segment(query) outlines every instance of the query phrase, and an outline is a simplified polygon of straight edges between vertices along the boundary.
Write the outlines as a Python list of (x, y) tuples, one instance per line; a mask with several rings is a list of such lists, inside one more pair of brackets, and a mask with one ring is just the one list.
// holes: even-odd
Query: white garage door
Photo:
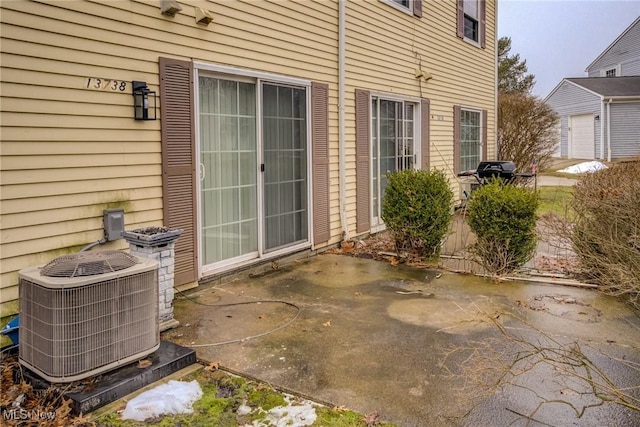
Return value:
[(569, 158), (584, 159), (595, 159), (594, 122), (593, 114), (585, 114), (583, 115), (577, 115), (569, 117)]

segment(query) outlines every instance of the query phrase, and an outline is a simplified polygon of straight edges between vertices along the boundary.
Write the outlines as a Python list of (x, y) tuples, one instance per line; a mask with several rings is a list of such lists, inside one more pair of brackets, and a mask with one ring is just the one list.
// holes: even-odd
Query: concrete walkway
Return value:
[[(175, 301), (175, 315), (182, 325), (163, 334), (163, 338), (195, 348), (200, 359), (218, 362), (225, 368), (331, 405), (344, 406), (365, 414), (377, 411), (382, 419), (403, 426), (491, 426), (526, 425), (529, 416), (534, 425), (625, 426), (640, 425), (640, 414), (613, 403), (604, 403), (593, 394), (592, 385), (606, 382), (595, 371), (599, 369), (620, 388), (640, 385), (640, 319), (617, 300), (584, 289), (512, 282), (496, 283), (479, 278), (433, 270), (415, 269), (341, 255), (321, 255), (286, 267), (280, 267), (269, 274), (216, 286), (202, 286), (189, 296)], [(585, 375), (593, 375), (593, 384), (584, 382)], [(638, 388), (625, 391), (640, 398)], [(249, 303), (240, 305), (212, 306), (230, 303)], [(522, 360), (514, 362), (517, 353)]]
[(578, 180), (570, 178), (556, 176), (546, 175), (539, 175), (537, 178), (537, 186), (572, 186), (576, 184)]

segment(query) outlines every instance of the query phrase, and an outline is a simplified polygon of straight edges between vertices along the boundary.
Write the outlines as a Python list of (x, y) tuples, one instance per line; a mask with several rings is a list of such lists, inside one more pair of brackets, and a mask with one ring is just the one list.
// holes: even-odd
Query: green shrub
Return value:
[(468, 206), (468, 223), (472, 231), (476, 234), (477, 240), (471, 249), (485, 269), (492, 274), (505, 275), (524, 265), (535, 253), (537, 241), (535, 230), (536, 220), (536, 211), (539, 202), (537, 193), (527, 188), (505, 184), (498, 178), (474, 191)]
[(588, 174), (581, 178), (575, 187), (572, 208), (575, 213), (573, 228), (570, 237), (574, 249), (579, 259), (581, 268), (588, 279), (598, 284), (601, 290), (610, 294), (624, 296), (636, 307), (640, 309), (640, 203), (640, 161), (614, 164), (611, 168)]
[(411, 250), (421, 256), (430, 257), (436, 257), (440, 254), (441, 244), (448, 232), (451, 219), (451, 209), (453, 202), (453, 194), (446, 177), (443, 173), (434, 169), (430, 171), (422, 170), (405, 170), (396, 172), (389, 175), (382, 206), (382, 218), (388, 230), (390, 230), (395, 241), (397, 250)]

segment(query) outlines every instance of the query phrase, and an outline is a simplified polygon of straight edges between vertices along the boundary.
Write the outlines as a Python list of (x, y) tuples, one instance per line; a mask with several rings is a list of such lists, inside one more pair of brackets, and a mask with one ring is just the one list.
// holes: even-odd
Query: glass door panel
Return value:
[(199, 76), (199, 89), (200, 153), (202, 173), (200, 186), (201, 204), (202, 265), (209, 265), (235, 258), (249, 255), (253, 253), (257, 256), (258, 246), (257, 144), (256, 137), (256, 84)]
[(264, 251), (268, 252), (283, 247), (308, 240), (307, 165), (307, 114), (305, 89), (274, 85), (264, 83), (262, 87), (264, 175)]
[(371, 106), (372, 120), (372, 203), (373, 212), (372, 217), (374, 227), (381, 224), (382, 204), (388, 180), (388, 174), (401, 170), (415, 168), (416, 139), (415, 134), (415, 119), (416, 111), (415, 104), (406, 102), (400, 102), (373, 97)]

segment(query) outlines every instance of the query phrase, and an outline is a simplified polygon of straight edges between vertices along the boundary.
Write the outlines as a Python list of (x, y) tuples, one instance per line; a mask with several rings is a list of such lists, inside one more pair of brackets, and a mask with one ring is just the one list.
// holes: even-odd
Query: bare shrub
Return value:
[(607, 293), (626, 297), (636, 308), (640, 310), (640, 158), (638, 161), (616, 164), (610, 168), (583, 177), (575, 186), (573, 208), (575, 215), (570, 236), (573, 247), (579, 259), (581, 267), (586, 278), (598, 284), (601, 290)]
[(539, 168), (544, 169), (548, 164), (557, 144), (557, 130), (558, 116), (551, 107), (546, 104), (542, 100), (527, 93), (515, 92), (501, 93), (498, 102), (498, 155), (500, 159), (511, 160), (516, 164), (517, 171), (527, 171), (533, 160), (537, 160)]

